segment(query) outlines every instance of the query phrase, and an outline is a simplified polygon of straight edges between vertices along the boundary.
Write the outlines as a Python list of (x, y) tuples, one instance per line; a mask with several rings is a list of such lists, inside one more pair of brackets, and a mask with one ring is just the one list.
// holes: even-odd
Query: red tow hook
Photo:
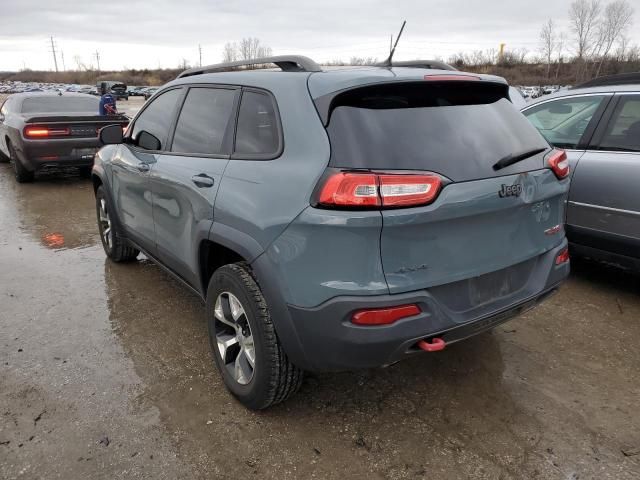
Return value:
[(428, 342), (425, 340), (420, 340), (417, 345), (421, 349), (428, 352), (435, 352), (444, 350), (446, 346), (446, 342), (441, 338), (432, 338), (430, 342)]

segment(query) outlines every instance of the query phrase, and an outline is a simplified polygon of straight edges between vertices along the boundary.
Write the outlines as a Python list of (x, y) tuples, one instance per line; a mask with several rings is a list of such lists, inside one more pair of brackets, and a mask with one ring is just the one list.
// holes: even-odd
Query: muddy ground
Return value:
[(376, 479), (431, 478), (520, 479), (640, 479), (640, 280), (622, 272), (583, 262), (574, 262), (572, 276), (558, 294), (536, 309), (490, 332), (435, 354), (425, 354), (385, 369), (337, 374), (308, 375), (298, 396), (261, 414), (247, 411), (229, 396), (212, 364), (201, 302), (147, 260), (120, 266), (106, 261), (96, 231), (92, 185), (71, 172), (40, 176), (35, 184), (17, 185), (7, 164), (0, 164), (0, 479), (261, 478)]

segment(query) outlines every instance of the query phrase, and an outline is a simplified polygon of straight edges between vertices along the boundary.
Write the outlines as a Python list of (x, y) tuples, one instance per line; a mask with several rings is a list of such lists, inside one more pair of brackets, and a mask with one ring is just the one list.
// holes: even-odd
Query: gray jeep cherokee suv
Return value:
[(568, 164), (563, 151), (554, 150), (509, 101), (506, 81), (497, 77), (409, 67), (371, 67), (324, 71), (307, 57), (274, 57), (250, 62), (276, 65), (279, 69), (253, 69), (238, 62), (190, 70), (162, 88), (141, 110), (123, 135), (120, 127), (106, 127), (100, 132), (104, 146), (97, 155), (93, 172), (100, 235), (107, 255), (115, 262), (134, 260), (141, 250), (205, 300), (212, 353), (227, 388), (247, 407), (260, 410), (285, 399), (299, 388), (304, 370), (339, 370), (387, 365), (423, 351), (432, 352), (493, 327), (536, 304), (559, 285), (569, 272), (567, 244), (563, 230), (564, 208), (568, 187)]

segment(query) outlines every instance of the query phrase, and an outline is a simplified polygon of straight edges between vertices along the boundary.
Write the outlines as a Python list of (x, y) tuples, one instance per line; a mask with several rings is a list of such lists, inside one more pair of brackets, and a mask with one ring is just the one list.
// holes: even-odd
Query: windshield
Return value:
[[(445, 86), (423, 85), (415, 87), (389, 90), (385, 86), (377, 92), (363, 92), (342, 105), (338, 104), (332, 111), (328, 128), (332, 151), (330, 165), (339, 168), (360, 168), (397, 170), (424, 170), (439, 173), (455, 181), (460, 181), (504, 175), (542, 168), (541, 154), (550, 147), (547, 142), (501, 93), (485, 85), (472, 86), (466, 85)], [(541, 153), (496, 172), (492, 167), (499, 159), (539, 149)]]
[(48, 96), (42, 96), (24, 99), (22, 105), (22, 113), (84, 113), (84, 112), (97, 114), (99, 106), (99, 99), (94, 97)]

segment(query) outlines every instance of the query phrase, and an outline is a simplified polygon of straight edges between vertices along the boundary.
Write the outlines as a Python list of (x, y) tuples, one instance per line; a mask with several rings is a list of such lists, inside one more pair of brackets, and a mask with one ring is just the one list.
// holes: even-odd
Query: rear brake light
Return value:
[(565, 263), (569, 261), (570, 259), (569, 249), (565, 247), (557, 256), (555, 262), (556, 265), (560, 265)]
[(325, 206), (342, 207), (404, 207), (424, 205), (432, 202), (440, 192), (441, 180), (439, 176), (431, 174), (385, 174), (340, 172), (332, 175), (326, 180), (320, 191), (318, 203)]
[(445, 74), (441, 75), (425, 75), (423, 80), (432, 81), (479, 81), (480, 77), (469, 75), (460, 75)]
[(411, 304), (413, 305), (406, 305), (393, 307), (361, 310), (354, 313), (351, 320), (353, 324), (365, 326), (386, 325), (391, 324), (401, 319), (421, 314), (418, 305)]
[(47, 138), (55, 136), (67, 136), (71, 133), (69, 128), (60, 128), (38, 127), (26, 127), (24, 130), (25, 137), (32, 138)]
[(558, 179), (562, 179), (566, 178), (569, 174), (570, 170), (570, 165), (565, 151), (561, 150), (555, 150), (552, 154), (548, 159), (548, 163), (550, 167)]
[(319, 201), (322, 205), (351, 206), (380, 206), (380, 200), (378, 195), (376, 175), (370, 174), (344, 173), (338, 173), (328, 178), (321, 191)]

